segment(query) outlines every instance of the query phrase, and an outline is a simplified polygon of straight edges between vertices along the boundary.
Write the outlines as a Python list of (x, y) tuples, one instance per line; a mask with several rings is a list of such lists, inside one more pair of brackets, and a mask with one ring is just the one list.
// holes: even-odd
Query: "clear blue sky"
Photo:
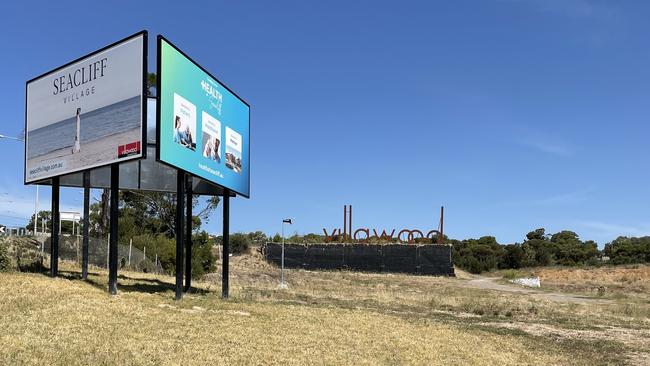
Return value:
[[(568, 228), (602, 245), (619, 235), (650, 234), (648, 151), (650, 104), (650, 3), (644, 1), (536, 0), (368, 2), (364, 1), (320, 2), (313, 1), (205, 2), (3, 2), (0, 6), (1, 73), (2, 134), (19, 135), (23, 127), (25, 80), (142, 29), (166, 36), (247, 100), (252, 105), (252, 198), (233, 200), (231, 227), (234, 231), (262, 230), (271, 234), (279, 231), (282, 217), (295, 218), (290, 232), (309, 233), (341, 225), (343, 204), (354, 205), (355, 227), (431, 229), (437, 226), (439, 205), (446, 206), (446, 234), (459, 239), (493, 234), (502, 243), (521, 241), (528, 231), (542, 226), (553, 232)], [(18, 143), (0, 139), (0, 223), (24, 223), (33, 210), (34, 187), (23, 187), (23, 146)], [(81, 209), (80, 190), (64, 189), (62, 209)], [(206, 226), (209, 232), (220, 233), (221, 209)], [(155, 42), (150, 42), (150, 72), (155, 70)], [(49, 189), (42, 189), (42, 206), (49, 207)]]

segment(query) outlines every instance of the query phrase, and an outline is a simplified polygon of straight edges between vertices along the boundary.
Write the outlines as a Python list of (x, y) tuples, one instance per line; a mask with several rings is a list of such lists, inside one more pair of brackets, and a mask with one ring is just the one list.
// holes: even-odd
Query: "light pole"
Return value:
[[(36, 196), (35, 200), (34, 225), (34, 236), (37, 236), (38, 232), (38, 217), (39, 195), (39, 187), (40, 186), (36, 185)], [(23, 142), (26, 140), (19, 138), (0, 134), (0, 139), (5, 138), (3, 139), (8, 139)]]
[(290, 219), (283, 219), (282, 224), (282, 240), (281, 261), (281, 282), (279, 286), (280, 289), (284, 289), (288, 288), (284, 280), (284, 260), (285, 246), (284, 225), (285, 223), (292, 224), (292, 220)]

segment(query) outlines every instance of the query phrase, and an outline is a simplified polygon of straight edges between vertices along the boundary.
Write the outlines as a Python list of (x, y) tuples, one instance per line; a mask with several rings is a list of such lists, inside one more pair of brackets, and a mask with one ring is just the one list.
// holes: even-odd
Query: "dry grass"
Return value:
[(214, 273), (196, 284), (194, 291), (179, 302), (173, 302), (173, 278), (121, 271), (118, 297), (106, 294), (106, 272), (95, 268), (88, 283), (78, 279), (74, 264), (61, 263), (64, 278), (51, 279), (40, 274), (12, 273), (0, 275), (0, 357), (0, 364), (281, 364), (512, 364), (586, 364), (637, 363), (647, 361), (649, 319), (637, 314), (616, 314), (601, 305), (556, 304), (540, 301), (526, 294), (506, 294), (463, 287), (466, 280), (402, 275), (291, 270), (287, 272), (289, 290), (278, 290), (279, 271), (255, 254), (232, 257), (231, 300), (220, 300), (220, 276)]
[[(507, 278), (530, 276), (539, 276), (542, 284), (542, 288), (548, 291), (577, 294), (606, 299), (624, 300), (623, 304), (650, 304), (650, 265), (634, 264), (636, 265), (628, 265), (593, 267), (546, 267), (518, 270), (494, 271), (491, 275)], [(650, 317), (650, 310), (645, 315)]]
[(544, 268), (534, 271), (540, 276), (541, 280), (549, 284), (566, 285), (572, 285), (576, 288), (580, 288), (591, 289), (595, 287), (604, 286), (613, 289), (618, 289), (627, 292), (646, 294), (650, 293), (650, 266), (646, 265), (630, 265), (626, 266), (605, 267), (585, 268)]

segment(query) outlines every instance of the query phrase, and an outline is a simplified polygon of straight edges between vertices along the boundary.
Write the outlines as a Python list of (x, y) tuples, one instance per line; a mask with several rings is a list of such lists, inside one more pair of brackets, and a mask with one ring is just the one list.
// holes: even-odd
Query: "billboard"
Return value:
[(142, 31), (31, 80), (26, 85), (25, 148), (25, 184), (48, 178), (142, 157), (144, 153), (146, 106), (145, 96), (147, 32)]
[(250, 196), (250, 106), (243, 100), (163, 37), (158, 36), (158, 83), (157, 88), (159, 100), (157, 118), (157, 160), (228, 189), (247, 198)]

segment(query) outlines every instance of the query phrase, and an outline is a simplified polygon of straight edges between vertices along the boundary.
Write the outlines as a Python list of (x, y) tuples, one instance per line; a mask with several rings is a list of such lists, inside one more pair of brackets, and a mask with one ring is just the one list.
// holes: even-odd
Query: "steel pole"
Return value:
[(88, 273), (89, 245), (89, 225), (90, 227), (89, 218), (90, 194), (90, 171), (83, 171), (83, 181), (84, 189), (83, 193), (84, 197), (83, 222), (82, 245), (82, 279), (86, 280)]
[(36, 189), (35, 208), (35, 212), (34, 217), (33, 228), (34, 236), (37, 237), (38, 235), (38, 219), (39, 199), (39, 187), (40, 186), (36, 185)]
[(176, 276), (175, 291), (175, 300), (181, 300), (183, 296), (183, 256), (184, 218), (184, 211), (185, 175), (183, 171), (177, 170), (177, 177), (176, 208), (175, 226), (176, 244), (176, 251), (175, 272)]
[(192, 265), (192, 201), (193, 197), (192, 186), (192, 178), (188, 174), (187, 178), (186, 197), (186, 212), (185, 251), (186, 249), (185, 258), (185, 285), (184, 290), (185, 292), (189, 291), (191, 287)]
[(118, 251), (118, 215), (119, 193), (119, 164), (111, 164), (110, 208), (109, 253), (109, 292), (113, 295), (117, 294)]
[(282, 230), (282, 241), (281, 260), (281, 287), (285, 287), (284, 274), (284, 265), (285, 245), (284, 226), (284, 222), (283, 220), (281, 232)]
[(222, 255), (222, 298), (227, 299), (229, 295), (229, 211), (230, 207), (229, 203), (230, 193), (229, 189), (224, 189), (223, 198), (223, 212)]
[(51, 214), (52, 229), (51, 233), (50, 264), (51, 276), (53, 277), (57, 276), (58, 272), (59, 243), (59, 196), (60, 192), (59, 177), (52, 177), (52, 191)]

